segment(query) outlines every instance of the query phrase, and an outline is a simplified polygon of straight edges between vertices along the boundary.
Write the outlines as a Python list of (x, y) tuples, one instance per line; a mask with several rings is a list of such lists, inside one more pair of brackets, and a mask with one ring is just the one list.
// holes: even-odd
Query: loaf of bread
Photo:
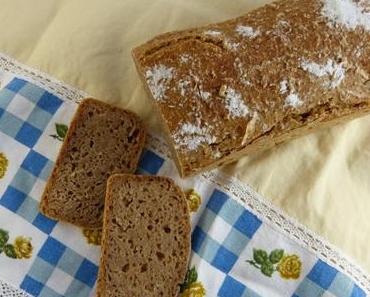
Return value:
[(183, 31), (164, 34), (133, 50), (134, 59), (141, 77), (159, 113), (181, 175), (186, 176), (233, 161), (245, 154), (268, 147), (314, 130), (364, 115), (370, 111), (370, 2), (366, 0), (283, 0), (262, 7), (241, 17), (221, 23)]
[(97, 297), (143, 297), (177, 297), (182, 283), (186, 274), (190, 252), (190, 218), (187, 203), (183, 193), (170, 178), (153, 176), (118, 175), (109, 177), (106, 195), (102, 243), (102, 253), (98, 278)]
[(68, 222), (87, 228), (96, 228), (102, 226), (105, 193), (107, 180), (112, 173), (132, 173), (136, 170), (140, 155), (144, 145), (145, 134), (143, 125), (137, 116), (130, 112), (109, 105), (93, 99), (85, 99), (79, 106), (72, 121), (52, 173), (45, 188), (40, 205), (41, 212), (50, 217)]

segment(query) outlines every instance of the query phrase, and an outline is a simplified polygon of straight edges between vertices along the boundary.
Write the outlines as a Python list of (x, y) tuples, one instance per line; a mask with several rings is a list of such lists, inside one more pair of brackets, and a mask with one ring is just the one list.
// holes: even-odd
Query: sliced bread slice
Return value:
[(104, 215), (104, 221), (102, 245), (102, 253), (98, 280), (97, 297), (118, 297), (122, 296), (139, 297), (160, 297), (173, 297), (178, 296), (180, 285), (183, 281), (186, 274), (190, 251), (191, 241), (190, 236), (191, 232), (189, 211), (184, 194), (176, 184), (169, 178), (156, 176), (114, 175), (109, 178), (108, 182)]
[(70, 126), (52, 173), (49, 179), (42, 197), (40, 208), (41, 212), (49, 217), (68, 222), (87, 228), (97, 228), (102, 226), (106, 183), (109, 176), (115, 173), (132, 173), (136, 170), (140, 155), (144, 147), (145, 133), (141, 120), (134, 114), (125, 110), (112, 106), (94, 99), (85, 99), (79, 106)]

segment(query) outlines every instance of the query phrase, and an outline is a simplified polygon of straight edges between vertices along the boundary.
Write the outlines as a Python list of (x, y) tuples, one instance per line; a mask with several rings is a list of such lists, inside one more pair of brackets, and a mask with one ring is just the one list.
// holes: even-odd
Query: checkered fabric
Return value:
[[(67, 104), (61, 99), (37, 86), (24, 80), (15, 78), (0, 91), (0, 150), (9, 160), (9, 168), (3, 180), (0, 180), (0, 228), (8, 231), (10, 236), (21, 235), (32, 237), (33, 255), (30, 260), (16, 260), (0, 255), (0, 277), (19, 287), (31, 295), (47, 297), (75, 296), (89, 296), (94, 286), (98, 270), (98, 248), (89, 246), (83, 240), (81, 231), (76, 228), (61, 224), (42, 215), (38, 210), (38, 206), (41, 195), (54, 164), (61, 142), (50, 136), (55, 132), (55, 123), (69, 121), (77, 105)], [(69, 235), (70, 239), (66, 242), (65, 235), (65, 230), (73, 229)], [(70, 243), (78, 237), (80, 242)]]
[[(8, 259), (0, 254), (0, 278), (34, 296), (57, 297), (64, 296), (68, 297), (93, 296), (98, 269), (99, 249), (87, 244), (78, 228), (49, 219), (38, 213), (38, 204), (47, 179), (55, 161), (61, 142), (51, 136), (55, 131), (55, 123), (63, 123), (68, 125), (77, 105), (67, 102), (24, 80), (15, 78), (4, 88), (0, 91), (0, 152), (9, 158), (9, 168), (4, 178), (0, 180), (0, 228), (8, 230), (10, 234), (20, 234), (31, 237), (34, 248), (32, 258), (25, 260)], [(179, 178), (173, 162), (163, 155), (153, 149), (146, 149), (142, 156), (137, 173), (170, 176), (185, 190), (194, 189), (200, 196), (202, 202), (198, 211), (192, 215), (192, 252), (190, 266), (195, 268), (198, 276), (197, 281), (187, 288), (187, 296), (249, 297), (268, 296), (314, 297), (319, 296), (359, 297), (367, 296), (356, 282), (286, 236), (250, 209), (238, 203), (231, 194), (226, 192), (204, 177), (197, 177), (184, 180)], [(255, 262), (256, 250), (266, 251), (266, 255), (277, 248), (285, 252), (279, 263), (272, 270), (262, 273), (262, 262)], [(191, 290), (195, 291), (204, 288), (203, 295), (195, 295)]]
[[(192, 257), (191, 264), (197, 268), (199, 274), (204, 276), (204, 281), (208, 290), (207, 296), (230, 297), (288, 296), (297, 297), (317, 297), (321, 296), (356, 297), (366, 296), (365, 292), (350, 278), (314, 255), (298, 247), (296, 243), (280, 234), (273, 228), (265, 224), (250, 210), (238, 203), (228, 194), (202, 180), (196, 185), (201, 193), (207, 187), (208, 196), (204, 196), (206, 205), (200, 215), (198, 220), (193, 220), (192, 245)], [(248, 267), (245, 261), (252, 256), (245, 257), (252, 252), (254, 247), (264, 247), (289, 246), (291, 252), (297, 252), (303, 260), (305, 274), (302, 274), (298, 281), (286, 280), (282, 281), (276, 277), (270, 279), (266, 277), (256, 277), (257, 271)], [(172, 171), (174, 164), (168, 165), (169, 160), (155, 152), (146, 149), (139, 165), (139, 173), (144, 174), (158, 174), (172, 177), (177, 175)], [(286, 282), (291, 282), (289, 287)]]

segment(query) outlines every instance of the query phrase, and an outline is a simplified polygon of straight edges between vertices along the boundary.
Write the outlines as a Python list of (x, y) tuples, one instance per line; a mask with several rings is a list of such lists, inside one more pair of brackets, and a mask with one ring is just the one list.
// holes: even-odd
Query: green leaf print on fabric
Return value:
[(203, 297), (206, 295), (206, 291), (203, 285), (200, 281), (196, 281), (198, 280), (198, 274), (194, 266), (193, 268), (189, 269), (186, 275), (184, 283), (180, 286), (180, 296), (183, 297)]
[(11, 258), (16, 259), (17, 257), (14, 246), (10, 244), (6, 244), (3, 249), (4, 252), (7, 257)]
[(68, 126), (64, 124), (57, 123), (55, 124), (56, 134), (50, 135), (52, 137), (60, 141), (63, 141), (68, 131)]
[(32, 246), (31, 242), (31, 238), (22, 236), (17, 236), (15, 239), (13, 244), (9, 243), (8, 244), (9, 238), (9, 234), (6, 230), (2, 229), (0, 229), (0, 255), (2, 252), (6, 256), (13, 259), (28, 259), (32, 257), (33, 246)]
[(262, 274), (268, 277), (272, 277), (272, 276), (277, 270), (279, 273), (281, 278), (286, 279), (299, 279), (302, 267), (302, 263), (299, 257), (295, 254), (291, 255), (286, 255), (283, 249), (276, 249), (272, 251), (268, 254), (265, 250), (259, 249), (253, 249), (253, 260), (246, 260), (246, 262), (262, 272)]

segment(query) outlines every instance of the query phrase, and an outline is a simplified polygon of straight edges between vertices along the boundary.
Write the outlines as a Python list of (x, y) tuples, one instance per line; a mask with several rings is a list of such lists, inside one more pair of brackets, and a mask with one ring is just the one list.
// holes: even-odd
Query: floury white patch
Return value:
[(249, 26), (238, 25), (236, 28), (236, 32), (242, 36), (248, 38), (252, 39), (260, 35), (260, 31), (253, 28)]
[(324, 64), (319, 64), (315, 62), (304, 60), (301, 64), (302, 69), (319, 78), (325, 78), (329, 81), (323, 83), (323, 86), (333, 89), (339, 86), (345, 77), (345, 69), (343, 63), (335, 63), (331, 58)]
[(151, 68), (146, 70), (145, 76), (150, 90), (155, 100), (160, 100), (167, 98), (165, 94), (167, 90), (169, 82), (172, 80), (175, 72), (175, 69), (171, 67), (168, 67), (162, 64), (158, 65), (156, 65)]
[(190, 123), (183, 123), (179, 128), (175, 134), (174, 139), (177, 146), (181, 147), (185, 147), (191, 150), (195, 150), (204, 143), (210, 145), (216, 141), (216, 137), (211, 135), (211, 129), (206, 126), (202, 126), (199, 124), (195, 125)]
[(290, 106), (294, 108), (297, 108), (304, 104), (303, 103), (301, 99), (298, 94), (294, 93), (290, 93), (286, 98), (285, 103), (286, 106)]
[(370, 0), (351, 1), (353, 0), (324, 0), (324, 5), (321, 12), (323, 16), (327, 18), (331, 25), (341, 25), (350, 30), (354, 30), (360, 27), (364, 28), (366, 31), (370, 31), (370, 13), (369, 9), (370, 5)]
[(232, 88), (227, 86), (224, 92), (225, 102), (225, 106), (228, 111), (230, 116), (233, 118), (242, 117), (246, 116), (249, 112), (248, 108), (245, 104), (241, 94)]

